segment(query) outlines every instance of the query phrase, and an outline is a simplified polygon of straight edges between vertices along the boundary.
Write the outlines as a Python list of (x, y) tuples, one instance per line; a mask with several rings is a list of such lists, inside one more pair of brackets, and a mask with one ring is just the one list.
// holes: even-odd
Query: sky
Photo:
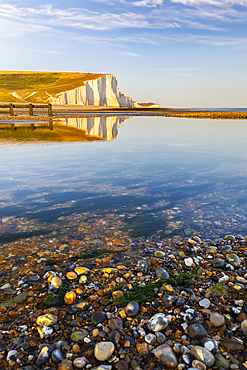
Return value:
[(95, 73), (111, 73), (117, 77), (120, 90), (138, 102), (158, 102), (161, 107), (176, 108), (247, 108), (247, 0), (58, 0), (54, 1), (20, 0), (0, 0), (0, 70), (88, 72)]

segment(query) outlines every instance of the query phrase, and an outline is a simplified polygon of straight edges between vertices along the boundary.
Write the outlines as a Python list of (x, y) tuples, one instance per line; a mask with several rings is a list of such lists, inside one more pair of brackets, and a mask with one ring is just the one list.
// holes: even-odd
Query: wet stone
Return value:
[(14, 350), (10, 350), (7, 355), (7, 361), (15, 361), (18, 355), (18, 351)]
[(160, 345), (165, 343), (166, 339), (166, 336), (162, 333), (158, 331), (159, 332), (155, 332), (156, 339), (157, 341)]
[(107, 318), (105, 312), (101, 311), (96, 311), (98, 312), (94, 312), (91, 316), (91, 320), (93, 324), (98, 325), (100, 323), (104, 322), (106, 319)]
[(225, 323), (225, 319), (224, 316), (218, 313), (214, 313), (210, 315), (210, 321), (213, 326), (217, 327), (221, 326)]
[(40, 352), (36, 361), (36, 366), (41, 367), (48, 362), (50, 357), (53, 350), (51, 346), (47, 344), (43, 344)]
[(229, 362), (219, 353), (216, 353), (215, 356), (215, 363), (214, 365), (218, 368), (220, 367), (226, 369), (224, 370), (228, 370), (230, 366)]
[(204, 299), (203, 299), (199, 301), (199, 305), (204, 308), (209, 308), (211, 303), (212, 302), (208, 299), (206, 298)]
[(232, 249), (232, 247), (230, 246), (224, 246), (222, 247), (220, 252), (224, 254), (229, 253)]
[(192, 339), (201, 339), (207, 336), (208, 334), (205, 328), (200, 324), (191, 324), (190, 326), (189, 324), (188, 331), (189, 337)]
[(66, 360), (63, 360), (60, 364), (58, 368), (58, 370), (73, 370), (74, 368), (72, 362), (70, 360), (64, 359)]
[(214, 365), (215, 359), (212, 353), (205, 348), (200, 346), (192, 346), (191, 351), (191, 355), (196, 359), (202, 362), (208, 367), (210, 367)]
[(156, 336), (154, 334), (150, 333), (145, 336), (145, 341), (149, 344), (155, 344), (156, 342)]
[(113, 342), (116, 345), (120, 342), (121, 338), (121, 336), (119, 332), (115, 330), (113, 330), (109, 335), (109, 341)]
[(245, 347), (241, 344), (236, 341), (236, 340), (228, 338), (226, 338), (223, 342), (224, 347), (230, 350), (231, 351), (240, 351), (244, 350)]
[(36, 321), (37, 325), (41, 326), (43, 325), (48, 326), (55, 325), (57, 323), (57, 319), (58, 319), (56, 315), (48, 314), (40, 316), (39, 316)]
[(163, 301), (166, 309), (170, 309), (174, 304), (177, 298), (177, 297), (170, 295), (164, 295), (162, 298)]
[(240, 267), (241, 263), (241, 259), (235, 254), (231, 254), (227, 256), (227, 260), (232, 266), (236, 268), (236, 269)]
[(27, 298), (28, 296), (28, 292), (24, 291), (26, 292), (23, 292), (19, 294), (14, 298), (14, 302), (16, 303), (20, 303), (24, 302)]
[(55, 363), (59, 363), (63, 361), (64, 359), (64, 357), (62, 353), (59, 349), (55, 349), (52, 353), (51, 357), (53, 362)]
[(212, 262), (213, 267), (216, 268), (224, 268), (225, 264), (225, 260), (224, 260), (221, 258), (215, 258)]
[(88, 332), (84, 329), (80, 329), (73, 331), (71, 335), (71, 341), (75, 342), (79, 342), (81, 339), (83, 342), (84, 338), (88, 335)]
[(113, 365), (113, 369), (116, 370), (128, 370), (128, 368), (129, 368), (127, 363), (124, 361), (121, 360), (116, 362)]
[(82, 368), (86, 366), (87, 362), (85, 357), (78, 357), (74, 359), (73, 364), (74, 366), (78, 368)]
[(241, 325), (241, 329), (245, 336), (247, 336), (247, 319), (243, 321), (242, 321)]
[(208, 350), (209, 351), (214, 353), (218, 348), (218, 342), (213, 338), (203, 338), (201, 341), (202, 346)]
[(156, 268), (155, 272), (157, 279), (159, 279), (164, 280), (169, 278), (169, 274), (164, 268), (160, 267)]
[(122, 330), (123, 328), (123, 321), (121, 319), (113, 318), (114, 319), (110, 319), (108, 323), (108, 325), (111, 330)]
[(140, 270), (141, 270), (146, 273), (148, 268), (148, 262), (144, 260), (139, 260), (137, 264), (137, 268)]
[(167, 367), (170, 368), (176, 368), (178, 364), (177, 359), (172, 349), (169, 345), (164, 344), (164, 345), (159, 346), (155, 349), (152, 351), (159, 361)]
[(94, 354), (97, 360), (102, 361), (106, 361), (110, 358), (114, 351), (115, 347), (113, 343), (111, 342), (99, 342), (101, 343), (97, 343), (94, 350)]
[(125, 310), (127, 316), (132, 316), (130, 317), (137, 315), (139, 311), (139, 305), (136, 301), (132, 301), (128, 303)]
[(156, 332), (156, 331), (160, 331), (164, 329), (171, 321), (172, 320), (172, 316), (166, 316), (162, 313), (157, 313), (159, 314), (155, 314), (147, 323), (147, 326), (148, 330)]

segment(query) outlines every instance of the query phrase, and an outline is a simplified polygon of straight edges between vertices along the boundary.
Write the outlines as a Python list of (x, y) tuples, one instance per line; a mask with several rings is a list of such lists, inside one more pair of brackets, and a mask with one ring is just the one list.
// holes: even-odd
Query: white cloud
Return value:
[(129, 56), (134, 57), (140, 57), (141, 55), (136, 53), (128, 52), (120, 52), (122, 53), (118, 53), (120, 54)]
[(161, 5), (163, 4), (163, 0), (141, 0), (143, 1), (139, 1), (131, 2), (132, 5), (142, 7), (156, 7), (157, 5)]
[(247, 6), (247, 0), (170, 0), (171, 2), (176, 3), (181, 3), (185, 5), (196, 6), (204, 4), (207, 5), (211, 5), (221, 7), (223, 7), (227, 5), (233, 6), (234, 5), (238, 5)]

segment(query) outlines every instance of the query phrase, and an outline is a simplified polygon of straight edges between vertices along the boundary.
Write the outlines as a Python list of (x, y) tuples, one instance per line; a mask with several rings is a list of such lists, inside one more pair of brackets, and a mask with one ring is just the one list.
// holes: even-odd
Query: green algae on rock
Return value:
[(220, 295), (228, 296), (229, 294), (229, 289), (225, 284), (219, 283), (212, 286), (209, 288), (207, 290), (208, 293), (216, 293)]

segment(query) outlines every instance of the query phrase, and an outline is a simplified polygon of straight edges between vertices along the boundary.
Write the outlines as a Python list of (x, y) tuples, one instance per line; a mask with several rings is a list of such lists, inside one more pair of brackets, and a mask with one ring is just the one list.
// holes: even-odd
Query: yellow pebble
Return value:
[(65, 295), (64, 300), (66, 304), (70, 305), (75, 303), (76, 301), (76, 293), (72, 291), (68, 292)]

